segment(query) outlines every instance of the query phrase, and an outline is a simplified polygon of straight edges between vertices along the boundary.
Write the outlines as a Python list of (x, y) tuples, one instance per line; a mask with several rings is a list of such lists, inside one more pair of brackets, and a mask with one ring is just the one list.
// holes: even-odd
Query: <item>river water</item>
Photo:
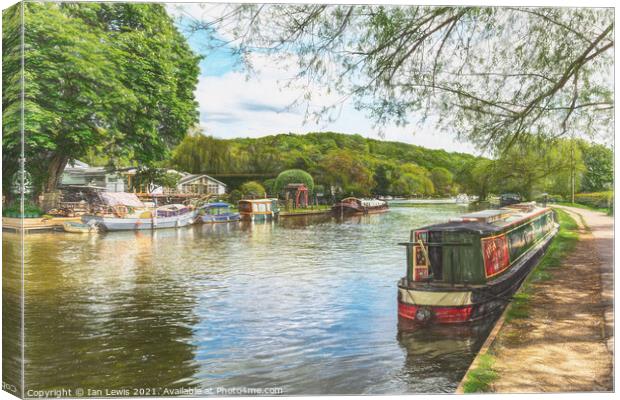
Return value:
[[(327, 216), (281, 218), (277, 223), (205, 225), (151, 232), (119, 232), (89, 235), (53, 233), (27, 235), (25, 247), (25, 319), (26, 389), (76, 388), (91, 389), (145, 388), (141, 394), (162, 394), (161, 388), (200, 388), (205, 391), (224, 388), (276, 388), (286, 394), (388, 394), (453, 391), (488, 333), (490, 322), (480, 326), (414, 329), (398, 327), (396, 282), (405, 272), (405, 250), (396, 243), (407, 240), (411, 228), (442, 221), (465, 210), (454, 205), (393, 208), (389, 213), (337, 220)], [(3, 233), (4, 278), (18, 266), (6, 258), (17, 253), (18, 235)]]

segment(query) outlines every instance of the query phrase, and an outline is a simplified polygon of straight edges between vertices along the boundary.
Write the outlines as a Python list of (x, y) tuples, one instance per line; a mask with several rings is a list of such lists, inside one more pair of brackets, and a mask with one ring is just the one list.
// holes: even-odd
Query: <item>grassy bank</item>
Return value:
[(285, 208), (281, 208), (281, 215), (307, 214), (310, 213), (319, 213), (326, 212), (331, 210), (331, 205), (314, 205), (307, 208), (291, 208), (287, 209)]
[[(560, 267), (563, 259), (573, 250), (578, 240), (578, 225), (570, 215), (561, 210), (555, 210), (560, 227), (559, 231), (543, 258), (528, 277), (518, 292), (513, 296), (513, 300), (507, 309), (505, 322), (509, 324), (511, 320), (528, 318), (530, 314), (529, 310), (532, 305), (530, 300), (533, 292), (532, 283), (547, 280), (551, 278), (550, 270)], [(495, 360), (492, 345), (489, 352), (480, 356), (476, 367), (468, 372), (463, 385), (464, 393), (488, 392), (491, 384), (499, 376), (493, 368)]]

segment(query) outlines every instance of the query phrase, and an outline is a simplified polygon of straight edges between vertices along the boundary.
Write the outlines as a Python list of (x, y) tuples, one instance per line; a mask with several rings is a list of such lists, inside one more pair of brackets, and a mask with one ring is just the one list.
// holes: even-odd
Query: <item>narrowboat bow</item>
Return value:
[(398, 318), (423, 323), (462, 323), (480, 320), (500, 310), (506, 305), (545, 251), (558, 229), (552, 209), (537, 207), (533, 204), (517, 204), (497, 210), (487, 210), (464, 215), (445, 223), (427, 226), (411, 232), (410, 241), (400, 244), (406, 246), (407, 262), (407, 275), (398, 282)]

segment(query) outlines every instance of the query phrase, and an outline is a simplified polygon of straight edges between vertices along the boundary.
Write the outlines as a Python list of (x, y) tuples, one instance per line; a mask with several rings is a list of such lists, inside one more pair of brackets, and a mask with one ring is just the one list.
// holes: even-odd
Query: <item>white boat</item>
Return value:
[(152, 211), (141, 211), (134, 213), (121, 216), (86, 216), (82, 219), (92, 220), (94, 219), (103, 230), (110, 231), (145, 230), (183, 227), (192, 224), (196, 216), (196, 212), (181, 204), (173, 204), (160, 207)]

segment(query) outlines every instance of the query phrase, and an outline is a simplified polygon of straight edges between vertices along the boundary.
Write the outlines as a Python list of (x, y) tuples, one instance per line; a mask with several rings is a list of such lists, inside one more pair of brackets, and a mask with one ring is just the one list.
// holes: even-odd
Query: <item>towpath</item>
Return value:
[(580, 226), (579, 240), (573, 252), (566, 257), (561, 268), (551, 269), (552, 279), (532, 284), (534, 287), (529, 318), (516, 319), (503, 326), (493, 345), (493, 351), (496, 360), (493, 368), (498, 374), (498, 378), (491, 384), (491, 390), (498, 393), (613, 391), (613, 218), (599, 212), (569, 207), (559, 207), (571, 214)]

